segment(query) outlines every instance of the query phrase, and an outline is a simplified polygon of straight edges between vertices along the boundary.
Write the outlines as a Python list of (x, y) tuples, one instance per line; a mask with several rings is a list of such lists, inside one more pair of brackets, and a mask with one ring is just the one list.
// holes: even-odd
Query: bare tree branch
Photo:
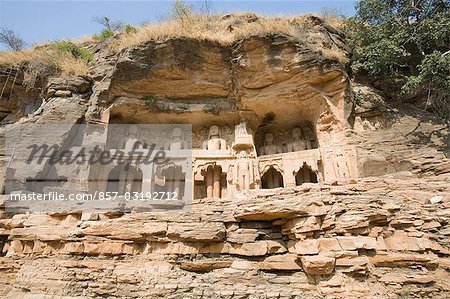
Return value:
[(199, 10), (202, 14), (206, 16), (210, 16), (213, 12), (214, 8), (213, 7), (213, 3), (209, 0), (201, 0), (199, 4)]
[(118, 32), (123, 30), (124, 26), (123, 22), (119, 21), (114, 21), (109, 18), (110, 17), (104, 16), (100, 16), (102, 17), (95, 17), (93, 21), (103, 26), (107, 29), (116, 32)]
[(4, 27), (0, 29), (0, 43), (4, 44), (5, 45), (9, 48), (14, 51), (18, 51), (22, 50), (25, 46), (26, 44), (24, 40), (17, 34), (12, 30), (6, 27)]

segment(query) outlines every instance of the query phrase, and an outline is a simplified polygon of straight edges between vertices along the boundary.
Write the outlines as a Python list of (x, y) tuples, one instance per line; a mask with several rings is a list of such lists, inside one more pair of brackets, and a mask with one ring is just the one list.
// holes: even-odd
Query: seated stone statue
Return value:
[(260, 154), (263, 155), (268, 155), (281, 153), (282, 151), (280, 147), (274, 143), (274, 137), (272, 133), (266, 133), (264, 137), (264, 144), (260, 149)]
[(187, 148), (187, 144), (184, 139), (182, 130), (179, 128), (177, 127), (173, 129), (171, 139), (166, 146), (166, 149), (171, 150), (180, 150), (185, 149)]
[(221, 135), (220, 128), (216, 125), (214, 125), (210, 127), (208, 139), (203, 143), (203, 149), (210, 150), (225, 150), (227, 149), (226, 140), (221, 137)]
[(134, 125), (133, 125), (129, 127), (127, 133), (125, 137), (125, 140), (123, 144), (123, 147), (127, 153), (128, 152), (130, 151), (134, 148), (139, 148), (142, 146), (142, 142), (138, 139), (138, 127)]
[(300, 127), (297, 127), (292, 130), (292, 140), (289, 144), (288, 149), (291, 152), (302, 151), (310, 148), (307, 143), (306, 140), (304, 140), (302, 131)]
[(308, 125), (303, 128), (303, 135), (304, 139), (306, 142), (306, 149), (310, 149), (317, 148), (318, 146), (317, 141), (312, 129)]

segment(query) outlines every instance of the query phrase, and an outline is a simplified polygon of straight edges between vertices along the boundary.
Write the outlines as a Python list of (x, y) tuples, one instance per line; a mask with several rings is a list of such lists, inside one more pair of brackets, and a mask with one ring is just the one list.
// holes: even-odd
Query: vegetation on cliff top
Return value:
[(432, 112), (445, 120), (450, 121), (450, 0), (362, 0), (357, 4), (355, 17), (346, 20), (344, 28), (346, 32), (348, 41), (354, 48), (352, 60), (352, 67), (356, 74), (368, 77), (370, 82), (392, 98), (397, 100), (413, 102)]
[[(450, 0), (360, 0), (356, 7), (356, 16), (344, 20), (341, 15), (325, 11), (322, 16), (326, 24), (330, 24), (345, 31), (348, 43), (353, 47), (352, 68), (356, 76), (367, 78), (372, 85), (382, 90), (393, 99), (413, 102), (432, 112), (445, 120), (450, 121)], [(105, 17), (97, 18), (96, 22), (105, 27), (101, 32), (93, 36), (90, 42), (107, 43), (113, 51), (120, 51), (148, 41), (162, 41), (169, 38), (186, 37), (199, 40), (211, 40), (227, 46), (247, 36), (269, 34), (284, 34), (306, 42), (316, 51), (331, 59), (346, 63), (348, 59), (347, 52), (334, 46), (324, 44), (323, 34), (317, 30), (310, 30), (322, 21), (312, 16), (284, 17), (261, 17), (251, 13), (223, 15), (212, 14), (207, 0), (199, 10), (182, 1), (176, 0), (166, 20), (159, 23), (149, 23), (137, 28)], [(13, 49), (21, 51), (0, 52), (0, 65), (19, 66), (27, 65), (28, 70), (41, 73), (50, 70), (71, 75), (88, 75), (88, 63), (94, 58), (84, 44), (64, 41), (25, 50), (20, 50), (24, 45), (13, 32), (3, 30), (3, 42), (13, 41)]]
[(87, 63), (92, 60), (93, 56), (88, 50), (68, 41), (61, 41), (49, 45), (39, 46), (34, 48), (17, 51), (0, 52), (0, 66), (25, 69), (30, 73), (39, 73), (39, 75), (43, 77), (60, 73), (67, 75), (88, 75), (89, 71)]
[[(170, 38), (187, 37), (199, 40), (209, 40), (218, 42), (223, 45), (229, 45), (245, 37), (266, 34), (285, 34), (308, 42), (312, 44), (320, 43), (319, 34), (310, 30), (316, 23), (317, 19), (307, 15), (294, 17), (262, 17), (252, 13), (231, 14), (227, 15), (211, 14), (210, 9), (206, 8), (195, 9), (193, 6), (187, 4), (182, 1), (174, 1), (172, 9), (166, 21), (158, 23), (149, 23), (144, 25), (133, 32), (121, 34), (115, 46), (119, 50), (132, 47), (151, 40), (158, 41)], [(341, 53), (334, 53), (337, 59), (345, 59)], [(327, 20), (334, 21), (335, 19), (328, 15)]]
[[(149, 23), (136, 28), (118, 21), (111, 20), (107, 17), (98, 17), (95, 21), (104, 27), (102, 31), (93, 35), (91, 40), (78, 43), (67, 41), (63, 41), (36, 47), (30, 49), (7, 52), (0, 52), (0, 65), (17, 67), (25, 65), (29, 68), (36, 65), (33, 61), (38, 61), (41, 66), (50, 64), (52, 69), (57, 69), (61, 74), (70, 75), (88, 75), (88, 63), (91, 59), (87, 49), (91, 43), (107, 43), (113, 51), (120, 51), (150, 41), (161, 41), (171, 38), (186, 37), (198, 40), (211, 40), (227, 46), (238, 40), (248, 36), (268, 34), (285, 34), (305, 41), (310, 44), (312, 49), (321, 53), (327, 57), (344, 63), (348, 62), (347, 52), (328, 45), (324, 45), (323, 34), (310, 29), (322, 20), (309, 16), (287, 17), (261, 17), (251, 13), (234, 14), (226, 15), (211, 14), (211, 8), (205, 5), (198, 10), (182, 1), (174, 1), (171, 11), (165, 21), (157, 23)], [(328, 16), (328, 20), (336, 21)], [(32, 71), (40, 72), (40, 68)], [(72, 62), (73, 67), (69, 67)]]

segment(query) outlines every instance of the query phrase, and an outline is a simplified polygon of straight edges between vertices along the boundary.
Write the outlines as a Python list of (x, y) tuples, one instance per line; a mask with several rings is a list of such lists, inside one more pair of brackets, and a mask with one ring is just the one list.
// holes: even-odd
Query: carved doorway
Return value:
[(129, 166), (127, 170), (124, 165), (116, 165), (110, 172), (108, 176), (107, 188), (106, 188), (108, 192), (116, 192), (120, 195), (122, 195), (126, 192), (142, 192), (142, 188), (143, 174), (141, 170), (133, 166)]
[(304, 163), (302, 167), (300, 168), (295, 177), (296, 185), (298, 186), (304, 183), (318, 183), (318, 179), (316, 173), (312, 171), (311, 167)]
[(210, 165), (200, 171), (204, 180), (195, 180), (194, 191), (194, 199), (207, 198), (222, 198), (226, 195), (227, 187), (226, 174), (222, 172), (222, 167), (218, 165)]
[(261, 179), (263, 189), (270, 189), (282, 187), (284, 186), (283, 175), (272, 166), (270, 166), (270, 167), (263, 175)]
[[(161, 178), (158, 176), (155, 177), (155, 191), (160, 192), (171, 193), (164, 195), (170, 198), (183, 199), (185, 191), (185, 187), (186, 175), (182, 170), (182, 166), (173, 163), (173, 164), (164, 167), (161, 171)], [(162, 182), (159, 182), (160, 179), (162, 179)]]

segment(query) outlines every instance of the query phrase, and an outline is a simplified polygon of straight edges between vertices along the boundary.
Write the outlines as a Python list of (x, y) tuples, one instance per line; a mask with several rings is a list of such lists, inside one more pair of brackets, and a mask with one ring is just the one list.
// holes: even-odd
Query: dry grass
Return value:
[(122, 34), (117, 44), (117, 48), (121, 50), (125, 48), (129, 48), (148, 41), (160, 41), (169, 38), (187, 37), (200, 40), (209, 40), (216, 41), (224, 45), (228, 45), (245, 36), (255, 35), (263, 33), (283, 33), (291, 35), (296, 35), (295, 27), (290, 24), (290, 20), (286, 18), (267, 18), (263, 19), (259, 18), (255, 20), (251, 14), (245, 14), (238, 17), (222, 18), (219, 16), (214, 16), (194, 15), (190, 20), (174, 20), (165, 22), (148, 24), (138, 28), (137, 32), (128, 34)]
[(345, 18), (337, 16), (325, 15), (323, 16), (321, 16), (321, 18), (324, 22), (337, 29), (341, 29), (343, 26), (345, 19)]
[(148, 24), (141, 27), (135, 33), (125, 34), (121, 36), (117, 45), (118, 50), (129, 48), (148, 41), (162, 41), (169, 38), (187, 37), (200, 40), (207, 40), (216, 41), (224, 45), (230, 44), (243, 37), (265, 33), (283, 33), (291, 35), (295, 35), (296, 31), (287, 18), (259, 18), (254, 20), (252, 14), (245, 14), (237, 17), (223, 18), (219, 16), (214, 16), (194, 15), (190, 20), (174, 20), (160, 23)]
[[(195, 13), (191, 13), (185, 16), (158, 23), (151, 23), (138, 28), (134, 32), (123, 33), (110, 44), (114, 51), (124, 50), (149, 41), (163, 41), (167, 39), (185, 37), (200, 40), (208, 40), (217, 42), (223, 45), (229, 45), (243, 38), (250, 36), (272, 34), (284, 34), (305, 42), (310, 46), (311, 50), (321, 53), (325, 56), (346, 63), (347, 59), (346, 53), (330, 42), (328, 35), (322, 30), (314, 28), (318, 21), (309, 15), (294, 17), (261, 17), (251, 13), (242, 13), (225, 16), (217, 15), (207, 15)], [(25, 67), (28, 73), (32, 73), (44, 76), (59, 74), (64, 75), (87, 75), (89, 71), (87, 63), (70, 55), (57, 50), (50, 42), (45, 45), (40, 45), (31, 49), (15, 52), (0, 52), (0, 66)], [(329, 14), (324, 16), (327, 22), (338, 26), (340, 21), (335, 15)], [(88, 42), (87, 38), (83, 37), (82, 42)], [(79, 45), (81, 40), (76, 41), (72, 40)], [(93, 42), (91, 37), (89, 42)]]
[(44, 76), (59, 73), (65, 75), (88, 75), (88, 66), (84, 61), (75, 58), (68, 53), (62, 53), (51, 47), (45, 46), (40, 46), (34, 48), (21, 51), (8, 51), (0, 52), (0, 65), (11, 67), (24, 68), (29, 72), (34, 73), (38, 73)]
[(259, 17), (250, 13), (245, 13), (224, 17), (216, 15), (209, 16), (198, 14), (194, 14), (187, 18), (171, 20), (165, 22), (148, 24), (138, 28), (135, 33), (121, 34), (117, 42), (113, 43), (113, 48), (118, 51), (132, 47), (150, 41), (163, 41), (170, 38), (186, 37), (199, 40), (209, 40), (218, 42), (223, 45), (229, 45), (240, 39), (250, 36), (266, 34), (285, 34), (301, 40), (308, 41), (313, 49), (316, 47), (325, 55), (330, 55), (330, 58), (335, 58), (345, 63), (346, 58), (344, 53), (339, 49), (328, 46), (324, 46), (323, 42), (329, 38), (323, 34), (313, 29), (314, 25), (310, 16), (288, 17)]
[(82, 60), (74, 58), (74, 57), (68, 55), (65, 55), (61, 56), (57, 63), (58, 67), (64, 75), (75, 75), (79, 76), (88, 75), (89, 71), (87, 64), (87, 63)]
[(342, 28), (346, 18), (343, 13), (338, 10), (334, 9), (323, 9), (321, 13), (319, 15), (322, 20), (326, 23), (335, 28), (340, 29)]

